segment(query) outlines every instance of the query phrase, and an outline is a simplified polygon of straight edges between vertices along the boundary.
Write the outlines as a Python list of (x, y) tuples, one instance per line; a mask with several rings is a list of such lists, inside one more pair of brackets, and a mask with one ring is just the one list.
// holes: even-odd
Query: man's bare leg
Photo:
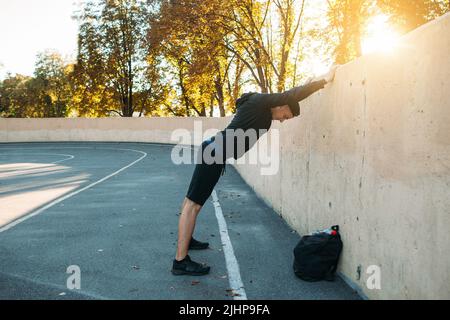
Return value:
[(180, 210), (180, 215), (183, 210), (186, 204), (186, 203), (189, 199), (188, 198), (184, 198), (184, 200)]
[(188, 254), (189, 246), (195, 227), (197, 217), (203, 207), (187, 198), (184, 199), (183, 205), (181, 214), (179, 222), (178, 241), (176, 260), (179, 261), (183, 260)]

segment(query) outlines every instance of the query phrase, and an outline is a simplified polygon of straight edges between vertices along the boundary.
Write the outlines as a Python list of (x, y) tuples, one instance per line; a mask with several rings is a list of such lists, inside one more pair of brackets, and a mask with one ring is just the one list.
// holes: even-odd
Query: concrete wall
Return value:
[[(281, 162), (279, 175), (261, 177), (259, 165), (236, 165), (238, 170), (249, 185), (291, 225), (302, 234), (336, 224), (340, 225), (344, 243), (344, 250), (340, 266), (340, 273), (370, 299), (450, 299), (450, 53), (450, 14), (418, 29), (404, 37), (398, 48), (393, 53), (367, 55), (339, 69), (334, 83), (302, 103), (302, 117), (272, 127), (279, 129), (281, 140)], [(34, 120), (0, 119), (0, 142), (37, 141), (131, 141), (169, 143), (172, 130), (182, 128), (193, 130), (193, 119), (180, 118), (162, 119), (116, 119), (52, 119)], [(365, 284), (369, 276), (366, 271), (371, 264), (381, 268), (381, 290), (369, 290)], [(231, 119), (203, 119), (204, 129), (225, 127)]]
[[(174, 130), (183, 129), (190, 131), (194, 131), (194, 121), (200, 119), (190, 118), (183, 118), (113, 118), (91, 119), (82, 118), (68, 119), (4, 119), (0, 118), (0, 142), (32, 142), (47, 141), (51, 142), (60, 141), (90, 141), (121, 142), (132, 141), (136, 142), (173, 143), (171, 136)], [(203, 129), (206, 130), (223, 127), (232, 119), (230, 118), (208, 118), (207, 121), (201, 121)], [(202, 141), (194, 141), (196, 145)]]
[[(279, 175), (260, 177), (256, 167), (240, 166), (240, 171), (245, 180), (297, 230), (302, 234), (334, 224), (341, 226), (345, 246), (340, 270), (349, 279), (358, 285), (368, 297), (373, 299), (450, 298), (450, 14), (439, 19), (407, 35), (396, 50), (389, 54), (374, 54), (363, 57), (339, 70), (335, 83), (301, 104), (303, 117), (273, 127), (281, 129), (281, 171)], [(373, 264), (381, 267), (381, 290), (368, 290), (366, 269)], [(362, 271), (360, 281), (356, 273), (359, 265)]]

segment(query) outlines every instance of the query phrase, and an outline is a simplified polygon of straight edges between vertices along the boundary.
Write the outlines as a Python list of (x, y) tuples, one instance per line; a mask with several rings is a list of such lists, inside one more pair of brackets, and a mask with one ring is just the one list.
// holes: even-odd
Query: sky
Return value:
[(34, 71), (34, 64), (38, 53), (47, 50), (55, 50), (69, 59), (76, 59), (77, 45), (78, 23), (71, 18), (73, 13), (77, 8), (77, 4), (80, 0), (0, 0), (0, 80), (5, 78), (5, 76), (8, 71), (14, 74), (18, 73), (24, 75), (32, 76)]

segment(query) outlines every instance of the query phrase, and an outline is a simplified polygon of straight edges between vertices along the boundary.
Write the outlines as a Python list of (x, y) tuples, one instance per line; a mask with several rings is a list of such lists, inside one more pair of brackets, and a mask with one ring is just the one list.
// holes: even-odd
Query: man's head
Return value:
[(289, 105), (285, 105), (283, 106), (279, 106), (272, 108), (271, 109), (272, 115), (272, 119), (280, 121), (281, 123), (285, 121), (286, 120), (292, 119), (294, 116)]

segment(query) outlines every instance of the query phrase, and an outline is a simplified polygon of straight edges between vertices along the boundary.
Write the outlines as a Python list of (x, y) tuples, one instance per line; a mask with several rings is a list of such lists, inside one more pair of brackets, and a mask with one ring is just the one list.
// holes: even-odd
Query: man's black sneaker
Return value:
[(210, 270), (210, 267), (196, 262), (192, 261), (188, 255), (181, 261), (174, 260), (173, 263), (172, 274), (175, 275), (185, 275), (200, 276), (208, 274)]
[(203, 250), (208, 248), (209, 247), (209, 243), (205, 242), (201, 242), (196, 240), (193, 238), (192, 238), (189, 245), (189, 250)]

